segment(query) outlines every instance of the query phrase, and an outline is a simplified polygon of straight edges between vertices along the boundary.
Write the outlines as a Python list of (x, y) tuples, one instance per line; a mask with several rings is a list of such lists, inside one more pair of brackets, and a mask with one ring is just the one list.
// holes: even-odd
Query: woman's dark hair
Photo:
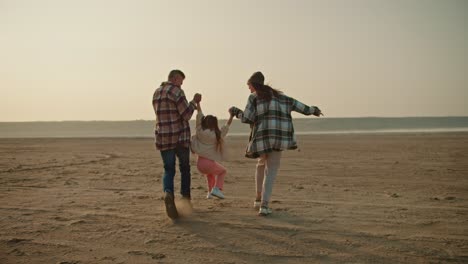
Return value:
[(222, 148), (222, 143), (221, 132), (218, 126), (218, 122), (217, 117), (216, 117), (212, 115), (206, 115), (202, 120), (201, 125), (203, 130), (208, 129), (209, 129), (215, 132), (216, 138), (216, 147), (217, 151), (221, 152)]
[(271, 100), (273, 96), (275, 97), (279, 97), (278, 96), (281, 92), (273, 88), (268, 85), (261, 84), (257, 83), (251, 83), (251, 85), (255, 88), (258, 98), (261, 99), (269, 101)]
[(279, 97), (277, 96), (281, 93), (279, 91), (269, 86), (264, 84), (265, 77), (264, 76), (262, 72), (258, 71), (254, 73), (253, 73), (251, 77), (249, 78), (248, 83), (250, 84), (255, 88), (258, 98), (261, 99), (269, 101), (272, 99), (272, 96)]

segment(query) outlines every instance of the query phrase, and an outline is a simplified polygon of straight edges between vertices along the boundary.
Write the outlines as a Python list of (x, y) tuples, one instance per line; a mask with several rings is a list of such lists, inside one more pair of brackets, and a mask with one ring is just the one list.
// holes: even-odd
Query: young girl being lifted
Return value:
[(224, 139), (226, 136), (233, 119), (233, 115), (231, 113), (229, 120), (219, 130), (217, 117), (210, 115), (204, 116), (199, 102), (197, 103), (196, 132), (192, 137), (191, 144), (192, 151), (198, 155), (197, 167), (201, 174), (206, 174), (208, 191), (207, 198), (208, 200), (214, 196), (220, 199), (224, 199), (224, 194), (222, 193), (224, 182), (224, 178), (227, 172), (225, 168), (217, 162), (226, 160), (226, 147), (224, 143)]

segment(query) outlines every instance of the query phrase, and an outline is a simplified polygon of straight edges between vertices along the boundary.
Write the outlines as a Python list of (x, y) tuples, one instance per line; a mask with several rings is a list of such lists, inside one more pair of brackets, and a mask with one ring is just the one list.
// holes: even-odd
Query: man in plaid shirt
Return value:
[(181, 175), (181, 195), (190, 203), (191, 178), (190, 167), (190, 135), (191, 137), (189, 122), (196, 107), (196, 103), (201, 101), (201, 94), (195, 94), (193, 100), (189, 103), (186, 98), (184, 92), (181, 87), (185, 78), (184, 72), (177, 70), (172, 70), (169, 74), (167, 82), (163, 82), (159, 88), (154, 92), (152, 103), (156, 115), (155, 142), (156, 148), (160, 151), (164, 165), (163, 188), (165, 195), (164, 199), (167, 213), (170, 218), (174, 219), (178, 217), (178, 213), (174, 201), (174, 177), (176, 172), (175, 165), (177, 157), (179, 161), (179, 168)]
[(260, 72), (255, 72), (250, 78), (247, 83), (251, 92), (244, 111), (232, 106), (229, 111), (243, 122), (251, 125), (252, 130), (246, 152), (246, 157), (251, 158), (258, 158), (257, 168), (255, 177), (256, 183), (257, 196), (253, 206), (259, 210), (259, 215), (265, 216), (273, 212), (268, 206), (277, 172), (280, 166), (281, 154), (283, 150), (292, 149), (297, 148), (297, 144), (292, 121), (291, 112), (294, 111), (307, 115), (314, 115), (318, 117), (323, 114), (318, 107), (305, 105), (297, 100), (288, 96), (269, 86), (264, 84), (264, 75)]

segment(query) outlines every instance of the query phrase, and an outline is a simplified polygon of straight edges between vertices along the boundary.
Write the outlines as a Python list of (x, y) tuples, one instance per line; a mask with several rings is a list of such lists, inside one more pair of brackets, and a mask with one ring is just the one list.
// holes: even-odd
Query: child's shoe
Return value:
[(212, 192), (211, 190), (211, 195), (216, 197), (220, 199), (224, 199), (224, 195), (218, 187), (213, 187)]
[(212, 199), (212, 195), (211, 192), (208, 192), (206, 198), (207, 199)]

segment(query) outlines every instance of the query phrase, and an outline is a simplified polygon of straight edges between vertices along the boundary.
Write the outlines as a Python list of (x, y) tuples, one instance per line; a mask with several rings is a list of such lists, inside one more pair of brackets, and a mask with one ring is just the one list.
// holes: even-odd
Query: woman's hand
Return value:
[(235, 116), (232, 110), (234, 107), (232, 107), (228, 109), (228, 114), (229, 112), (230, 117), (234, 117)]
[(320, 117), (321, 114), (323, 117), (323, 114), (321, 110), (317, 107), (315, 107), (315, 110), (313, 114), (315, 116)]
[(234, 106), (230, 108), (229, 111), (230, 115), (235, 116), (238, 118), (239, 118), (239, 114), (242, 113), (242, 112), (243, 111), (238, 108)]

